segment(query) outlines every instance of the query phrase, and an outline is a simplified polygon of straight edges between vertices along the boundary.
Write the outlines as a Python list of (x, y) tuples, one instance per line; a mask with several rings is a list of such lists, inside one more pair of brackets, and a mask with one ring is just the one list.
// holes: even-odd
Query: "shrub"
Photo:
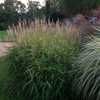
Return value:
[(77, 94), (79, 98), (79, 100), (99, 100), (100, 98), (100, 94), (99, 96), (100, 90), (100, 84), (99, 86), (100, 82), (100, 40), (99, 38), (95, 38), (94, 40), (86, 45), (85, 48), (80, 55), (77, 61), (78, 68), (77, 66), (76, 70), (77, 68), (77, 74), (78, 72), (76, 79), (78, 83), (76, 90), (77, 92), (78, 90), (78, 94)]
[(9, 68), (9, 72), (8, 76), (10, 77), (9, 80), (8, 85), (6, 90), (8, 91), (10, 97), (11, 99), (11, 96), (15, 98), (15, 96), (19, 97), (23, 97), (24, 100), (29, 100), (27, 99), (34, 100), (70, 100), (71, 94), (71, 90), (72, 80), (73, 80), (69, 72), (72, 68), (72, 64), (73, 58), (78, 51), (78, 45), (76, 41), (72, 41), (69, 39), (67, 39), (66, 34), (60, 33), (60, 34), (56, 31), (57, 32), (53, 33), (49, 30), (50, 31), (33, 31), (30, 35), (30, 33), (20, 38), (22, 39), (17, 39), (16, 46), (11, 51), (8, 55), (7, 58)]

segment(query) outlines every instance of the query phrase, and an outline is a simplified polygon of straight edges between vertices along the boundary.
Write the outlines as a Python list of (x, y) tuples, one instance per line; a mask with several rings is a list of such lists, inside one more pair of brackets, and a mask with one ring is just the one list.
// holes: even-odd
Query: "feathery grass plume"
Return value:
[(100, 38), (96, 38), (93, 40), (85, 46), (84, 50), (82, 51), (78, 59), (77, 60), (77, 69), (76, 67), (77, 72), (76, 83), (78, 83), (77, 86), (76, 91), (78, 91), (78, 94), (79, 100), (99, 100), (100, 98)]
[(70, 40), (70, 38), (73, 42), (73, 39), (79, 41), (79, 32), (78, 27), (77, 29), (74, 25), (70, 25), (70, 27), (66, 27), (65, 25), (60, 25), (58, 21), (56, 24), (56, 25), (52, 23), (45, 24), (45, 22), (43, 21), (36, 20), (35, 22), (31, 22), (28, 26), (26, 22), (21, 22), (23, 23), (19, 22), (19, 24), (17, 26), (9, 27), (8, 31), (7, 29), (8, 35), (7, 37), (8, 41), (13, 41), (17, 42), (21, 41), (24, 36), (26, 37), (32, 35), (34, 35), (34, 33), (45, 33), (50, 34), (48, 33), (53, 34), (57, 34), (55, 33), (60, 34), (64, 34), (66, 38)]

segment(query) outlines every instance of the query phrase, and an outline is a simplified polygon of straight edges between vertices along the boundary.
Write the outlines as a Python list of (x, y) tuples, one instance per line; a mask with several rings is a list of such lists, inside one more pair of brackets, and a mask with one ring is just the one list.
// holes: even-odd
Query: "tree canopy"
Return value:
[(44, 18), (45, 14), (46, 15), (48, 16), (51, 12), (55, 12), (58, 11), (67, 15), (70, 16), (77, 13), (82, 13), (86, 12), (85, 13), (96, 7), (100, 5), (100, 0), (46, 0), (46, 6), (42, 7), (41, 7), (40, 3), (36, 1), (28, 0), (29, 1), (27, 6), (20, 1), (18, 0), (5, 0), (3, 4), (2, 2), (0, 5), (0, 30), (4, 30), (8, 28), (9, 25), (15, 24), (20, 20), (29, 20), (31, 21), (35, 19), (36, 18), (41, 19), (39, 18)]
[(41, 8), (40, 10), (40, 3), (36, 1), (29, 0), (28, 4), (27, 6), (20, 1), (16, 0), (5, 0), (3, 4), (2, 2), (0, 5), (0, 30), (4, 30), (8, 28), (8, 26), (10, 26), (14, 24), (18, 24), (16, 23), (20, 20), (24, 21), (25, 20), (29, 21), (28, 20), (34, 21), (33, 20), (33, 19), (38, 18), (42, 18), (43, 12), (44, 9)]
[(92, 9), (98, 6), (99, 4), (100, 6), (100, 0), (50, 0), (51, 2), (51, 6), (56, 8), (59, 9), (59, 10), (69, 14), (69, 15), (72, 14), (79, 13), (80, 12), (84, 12), (84, 11)]

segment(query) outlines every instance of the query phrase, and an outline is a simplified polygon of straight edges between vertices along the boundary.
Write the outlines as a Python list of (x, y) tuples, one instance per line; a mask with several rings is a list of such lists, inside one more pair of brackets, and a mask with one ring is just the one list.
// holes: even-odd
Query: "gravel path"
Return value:
[(5, 56), (10, 48), (13, 47), (13, 43), (9, 42), (0, 42), (0, 57)]

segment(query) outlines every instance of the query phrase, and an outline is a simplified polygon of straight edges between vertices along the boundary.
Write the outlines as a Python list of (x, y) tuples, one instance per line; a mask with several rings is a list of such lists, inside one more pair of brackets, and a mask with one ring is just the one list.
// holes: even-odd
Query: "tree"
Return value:
[(35, 1), (29, 0), (28, 7), (28, 9), (21, 1), (17, 0), (5, 0), (4, 3), (0, 4), (0, 30), (4, 30), (8, 28), (8, 26), (11, 26), (13, 24), (18, 24), (16, 23), (20, 20), (21, 21), (27, 20), (28, 21), (32, 21), (36, 18), (40, 18), (39, 19), (43, 17), (44, 13), (44, 7), (41, 7), (40, 3)]
[(83, 10), (87, 11), (85, 10), (89, 10), (98, 6), (99, 4), (100, 6), (100, 0), (51, 0), (52, 5), (55, 5), (56, 8), (64, 12), (70, 14), (68, 15), (73, 14), (80, 13), (81, 11), (81, 13), (85, 11)]
[(44, 9), (40, 4), (40, 2), (29, 0), (28, 5), (28, 10), (27, 15), (31, 20), (32, 18), (32, 20), (36, 18), (37, 19), (43, 18), (42, 17), (44, 14)]
[(15, 4), (15, 6), (17, 13), (26, 13), (26, 8), (25, 3), (24, 5), (21, 1), (17, 1)]
[(35, 1), (29, 1), (28, 8), (28, 13), (30, 16), (31, 17), (38, 17), (39, 4), (39, 2)]
[(23, 14), (21, 13), (25, 13), (25, 9), (26, 9), (25, 5), (21, 2), (16, 0), (5, 0), (4, 3), (0, 4), (0, 30), (4, 30), (8, 28), (8, 26), (11, 26), (13, 24), (17, 24), (18, 20), (19, 20), (21, 15)]
[(17, 1), (18, 0), (6, 0), (4, 1), (5, 9), (8, 11), (14, 11), (12, 12), (16, 11), (15, 5)]

